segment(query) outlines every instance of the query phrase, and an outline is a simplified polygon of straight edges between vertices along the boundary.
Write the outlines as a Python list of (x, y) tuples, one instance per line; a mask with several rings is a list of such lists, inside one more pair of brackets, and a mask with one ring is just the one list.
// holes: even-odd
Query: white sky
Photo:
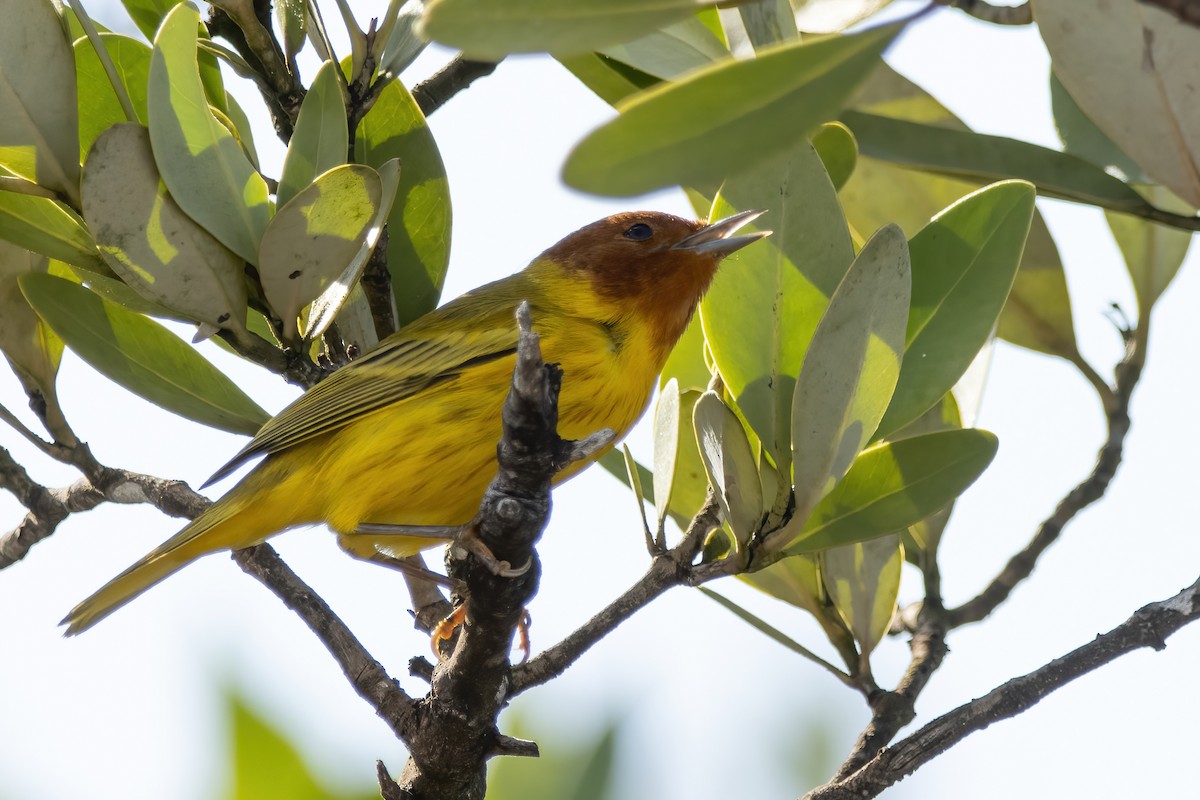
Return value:
[[(179, 528), (151, 508), (107, 506), (69, 520), (19, 564), (0, 575), (0, 795), (10, 798), (125, 800), (218, 797), (227, 779), (220, 685), (240, 686), (266, 715), (287, 728), (325, 781), (369, 789), (376, 757), (398, 771), (405, 755), (305, 628), (278, 600), (220, 555), (191, 566), (82, 637), (63, 641), (55, 624), (73, 604)], [(675, 590), (587, 654), (564, 678), (517, 701), (545, 751), (571, 739), (586, 720), (626, 719), (618, 797), (665, 798), (788, 797), (803, 791), (791, 764), (827, 747), (838, 760), (869, 716), (863, 702), (823, 672), (764, 638), (695, 592)], [(1198, 278), (1191, 262), (1158, 307), (1148, 368), (1136, 398), (1124, 466), (1105, 501), (1081, 516), (1024, 587), (986, 623), (952, 634), (951, 654), (918, 705), (918, 724), (1093, 638), (1146, 602), (1168, 596), (1195, 579), (1200, 558), (1193, 470), (1187, 467), (1197, 334), (1191, 316)], [(1176, 797), (1194, 793), (1195, 720), (1199, 715), (1200, 632), (1186, 628), (1162, 653), (1135, 653), (1057, 693), (1030, 713), (976, 735), (885, 795), (889, 797)], [(514, 271), (566, 232), (605, 214), (638, 206), (689, 213), (680, 193), (665, 192), (631, 202), (582, 196), (561, 186), (557, 172), (572, 143), (613, 113), (562, 69), (545, 58), (513, 58), (431, 118), (453, 187), (455, 229), (447, 297)], [(1001, 437), (998, 460), (960, 503), (942, 548), (945, 592), (950, 603), (967, 598), (992, 576), (1091, 465), (1104, 432), (1096, 398), (1070, 365), (1000, 344), (979, 423)], [(886, 58), (978, 129), (1055, 146), (1047, 86), (1048, 59), (1034, 30), (985, 27), (954, 12), (939, 11), (909, 30)], [(647, 562), (632, 496), (601, 470), (593, 470), (556, 491), (556, 511), (541, 548), (546, 577), (532, 607), (535, 650), (557, 641), (637, 578)], [(59, 383), (68, 417), (102, 462), (198, 484), (241, 445), (241, 439), (179, 420), (115, 387), (68, 354)], [(329, 534), (311, 529), (274, 540), (290, 564), (324, 596), (408, 690), (421, 695), (421, 682), (405, 676), (407, 658), (428, 652), (427, 639), (410, 629), (402, 584), (390, 573), (344, 558)], [(1120, 355), (1120, 341), (1102, 314), (1114, 299), (1134, 314), (1131, 291), (1100, 211), (1040, 200), (1065, 261), (1082, 352), (1105, 375)], [(716, 587), (818, 650), (821, 636), (805, 616), (729, 580)], [(204, 350), (270, 411), (287, 404), (294, 390), (209, 346)], [(58, 486), (76, 477), (34, 455), (13, 433), (0, 439), (40, 482)], [(887, 641), (874, 656), (879, 682), (892, 685), (908, 660), (904, 641)], [(436, 69), (450, 54), (433, 48), (406, 75), (409, 82)], [(0, 403), (25, 411), (15, 380), (0, 374)], [(0, 528), (7, 529), (23, 511), (0, 493)], [(636, 452), (648, 453), (648, 432), (640, 428), (630, 440)], [(920, 581), (910, 572), (901, 598), (917, 599)], [(117, 18), (96, 7), (99, 22)]]

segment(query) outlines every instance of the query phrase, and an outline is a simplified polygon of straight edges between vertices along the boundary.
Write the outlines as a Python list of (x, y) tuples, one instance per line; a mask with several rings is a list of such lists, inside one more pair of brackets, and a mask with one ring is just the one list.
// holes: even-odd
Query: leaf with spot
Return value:
[(382, 184), (379, 173), (365, 165), (347, 164), (326, 172), (282, 207), (268, 225), (261, 242), (260, 277), (267, 302), (281, 321), (285, 341), (296, 342), (299, 336), (298, 324), (300, 312), (338, 280), (361, 253), (382, 201)]
[(107, 264), (125, 283), (146, 299), (176, 311), (190, 320), (229, 330), (244, 332), (247, 309), (244, 262), (183, 212), (162, 183), (155, 164), (148, 132), (139, 124), (126, 122), (111, 126), (97, 138), (83, 173), (83, 211), (89, 227), (94, 233)]

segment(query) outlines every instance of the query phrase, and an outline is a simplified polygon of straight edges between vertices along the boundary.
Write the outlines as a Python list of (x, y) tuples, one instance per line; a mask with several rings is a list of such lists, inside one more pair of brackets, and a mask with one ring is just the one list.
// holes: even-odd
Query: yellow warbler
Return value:
[[(250, 443), (208, 481), (220, 479), (256, 456), (266, 457), (234, 487), (178, 533), (73, 609), (64, 620), (68, 635), (79, 633), (187, 563), (215, 551), (249, 547), (294, 526), (324, 522), (338, 534), (341, 546), (356, 556), (408, 556), (444, 540), (363, 533), (361, 525), (455, 526), (470, 522), (495, 471), (495, 448), (500, 435), (500, 412), (514, 369), (517, 332), (513, 314), (521, 301), (528, 299), (546, 362), (557, 362), (564, 371), (558, 428), (563, 438), (581, 438), (607, 427), (623, 437), (646, 408), (658, 375), (724, 257), (768, 233), (732, 234), (762, 212), (745, 212), (708, 225), (655, 211), (613, 215), (576, 231), (548, 249), (521, 272), (468, 293), (411, 323), (307, 392), (265, 424)], [(559, 483), (588, 464), (577, 462), (555, 476)]]

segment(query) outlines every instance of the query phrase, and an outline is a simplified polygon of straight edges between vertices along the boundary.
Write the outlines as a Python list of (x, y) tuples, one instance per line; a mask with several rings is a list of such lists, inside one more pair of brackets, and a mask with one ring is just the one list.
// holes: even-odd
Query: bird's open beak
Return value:
[(765, 213), (765, 210), (751, 210), (736, 214), (708, 225), (691, 234), (675, 244), (671, 249), (684, 250), (700, 254), (713, 254), (723, 258), (749, 244), (771, 234), (771, 230), (759, 231), (733, 236), (735, 231)]

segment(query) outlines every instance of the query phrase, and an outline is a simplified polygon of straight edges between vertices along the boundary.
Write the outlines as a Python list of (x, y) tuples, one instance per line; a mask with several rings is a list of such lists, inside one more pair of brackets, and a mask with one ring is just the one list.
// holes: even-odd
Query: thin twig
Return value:
[(938, 4), (958, 9), (973, 17), (993, 24), (1009, 26), (1021, 26), (1033, 24), (1033, 15), (1029, 2), (1016, 6), (1001, 6), (993, 5), (985, 0), (935, 0)]
[(1079, 512), (1103, 497), (1122, 460), (1124, 442), (1130, 428), (1129, 407), (1133, 391), (1140, 377), (1145, 357), (1145, 323), (1135, 332), (1123, 332), (1126, 340), (1126, 354), (1115, 370), (1114, 407), (1107, 410), (1108, 437), (1098, 454), (1093, 471), (1063, 498), (1051, 516), (1042, 522), (1030, 543), (1012, 558), (988, 586), (975, 597), (947, 612), (950, 628), (981, 621), (1004, 602), (1019, 583), (1029, 577), (1042, 553), (1057, 540), (1063, 529)]
[(937, 718), (910, 736), (891, 747), (883, 748), (853, 773), (809, 792), (804, 800), (863, 800), (874, 797), (971, 734), (1000, 720), (1013, 717), (1029, 709), (1052, 692), (1072, 681), (1124, 655), (1146, 647), (1162, 651), (1170, 635), (1200, 618), (1200, 584), (1199, 580), (1170, 599), (1149, 604), (1136, 611), (1127, 621), (1083, 646), (1023, 676), (1010, 680), (987, 694)]
[(469, 60), (460, 54), (439, 71), (426, 80), (414, 86), (411, 93), (421, 111), (425, 116), (429, 116), (459, 92), (466, 88), (477, 79), (491, 74), (496, 68), (499, 62)]

